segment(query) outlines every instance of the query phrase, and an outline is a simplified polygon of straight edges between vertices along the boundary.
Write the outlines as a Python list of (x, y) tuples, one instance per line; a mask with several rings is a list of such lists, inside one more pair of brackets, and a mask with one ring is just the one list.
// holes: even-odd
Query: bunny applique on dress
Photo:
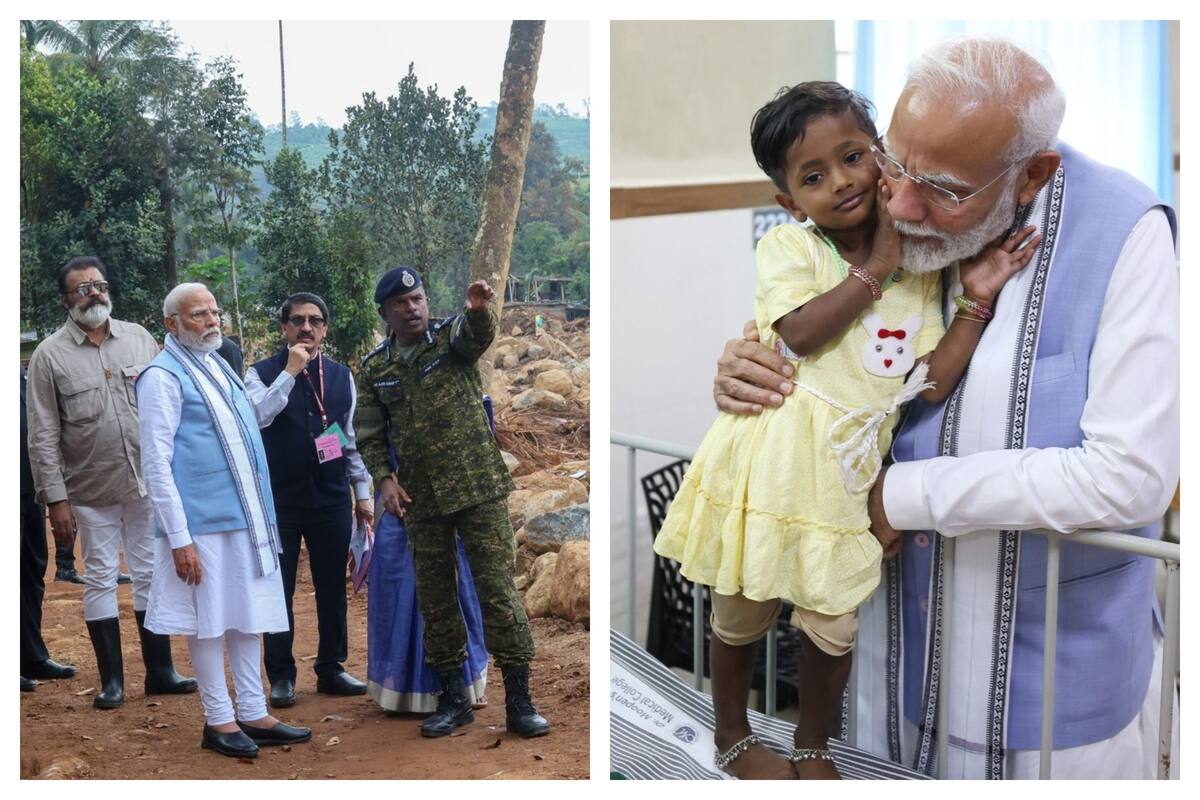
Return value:
[(757, 416), (721, 414), (699, 447), (655, 543), (656, 553), (680, 561), (684, 575), (727, 595), (741, 593), (752, 601), (780, 598), (822, 614), (839, 615), (853, 610), (873, 592), (880, 575), (881, 547), (870, 531), (865, 500), (891, 442), (899, 406), (925, 388), (926, 365), (914, 363), (933, 349), (944, 332), (940, 271), (888, 280), (882, 299), (871, 304), (858, 322), (805, 358), (789, 352), (772, 326), (777, 320), (846, 280), (848, 266), (831, 244), (814, 229), (788, 223), (772, 229), (759, 243), (756, 319), (760, 340), (785, 355), (795, 369), (795, 389), (779, 408), (767, 408)]

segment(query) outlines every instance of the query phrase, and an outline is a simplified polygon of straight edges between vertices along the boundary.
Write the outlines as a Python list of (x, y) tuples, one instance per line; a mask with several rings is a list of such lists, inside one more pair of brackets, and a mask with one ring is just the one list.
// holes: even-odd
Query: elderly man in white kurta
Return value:
[[(215, 353), (221, 343), (220, 312), (211, 293), (201, 284), (182, 284), (169, 293), (162, 308), (168, 333), (164, 349), (139, 376), (137, 383), (142, 466), (157, 520), (156, 563), (145, 624), (154, 632), (186, 635), (206, 717), (201, 746), (232, 757), (256, 757), (260, 745), (295, 743), (311, 739), (310, 729), (286, 725), (268, 714), (260, 672), (260, 633), (286, 631), (288, 626), (278, 558), (279, 544), (265, 456), (256, 419), (239, 378)], [(228, 651), (236, 692), (236, 715), (226, 686), (224, 650)]]
[[(868, 498), (874, 532), (887, 545), (885, 581), (860, 616), (859, 745), (927, 772), (953, 777), (1022, 778), (1038, 776), (1047, 543), (1038, 530), (1114, 529), (1153, 539), (1179, 475), (1179, 291), (1173, 210), (1133, 177), (1096, 162), (1056, 139), (1066, 104), (1051, 75), (1031, 57), (1006, 41), (970, 39), (940, 45), (915, 61), (876, 157), (893, 193), (887, 207), (903, 237), (902, 266), (911, 271), (946, 270), (947, 300), (959, 292), (956, 263), (1007, 230), (1034, 223), (1043, 237), (1032, 262), (1006, 285), (959, 388), (940, 406), (914, 402), (894, 441), (895, 464), (881, 473)], [(1162, 648), (1151, 560), (1072, 542), (1068, 534), (1061, 548), (1051, 770), (1055, 778), (1154, 778)], [(782, 398), (737, 384), (738, 376), (779, 392), (782, 372), (767, 380), (743, 356), (779, 372), (778, 360), (763, 347), (744, 343), (728, 347), (716, 388), (718, 406), (734, 412)], [(948, 679), (948, 764), (935, 765), (939, 688)], [(948, 578), (942, 548), (949, 537), (956, 541), (953, 579)], [(996, 174), (1006, 175), (986, 191), (980, 188)]]

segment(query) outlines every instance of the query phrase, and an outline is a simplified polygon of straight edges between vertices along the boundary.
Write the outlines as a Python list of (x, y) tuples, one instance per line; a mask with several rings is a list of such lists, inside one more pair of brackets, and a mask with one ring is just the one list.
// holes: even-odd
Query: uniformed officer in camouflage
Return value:
[[(427, 299), (418, 272), (404, 266), (386, 272), (376, 288), (375, 301), (391, 332), (388, 339), (364, 358), (358, 377), (358, 404), (355, 420), (359, 449), (379, 491), (384, 510), (405, 518), (415, 567), (418, 599), (424, 619), (426, 658), (444, 683), (437, 709), (421, 726), (423, 736), (442, 736), (475, 719), (460, 669), (466, 658), (466, 633), (456, 592), (455, 532), (461, 537), (471, 568), (483, 616), (485, 641), (502, 672), (506, 691), (506, 728), (524, 737), (545, 735), (550, 727), (534, 708), (528, 689), (529, 668), (534, 652), (529, 624), (513, 579), (516, 544), (507, 511), (507, 496), (514, 487), (491, 431), (482, 401), (483, 393), (477, 362), (495, 337), (498, 321), (490, 303), (495, 293), (483, 280), (468, 286), (466, 307), (460, 315), (430, 325)], [(393, 474), (388, 442), (395, 447), (398, 466)]]

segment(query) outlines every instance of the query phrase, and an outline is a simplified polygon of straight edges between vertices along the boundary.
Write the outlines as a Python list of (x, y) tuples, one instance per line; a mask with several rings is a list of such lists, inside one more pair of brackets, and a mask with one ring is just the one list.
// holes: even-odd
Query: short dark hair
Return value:
[(782, 88), (773, 99), (755, 113), (751, 126), (751, 145), (757, 164), (783, 193), (789, 193), (786, 181), (787, 151), (797, 139), (803, 139), (808, 122), (816, 116), (841, 114), (848, 110), (853, 114), (861, 130), (875, 138), (877, 133), (873, 119), (875, 106), (864, 96), (835, 82), (813, 81)]
[(281, 323), (287, 323), (294, 307), (303, 304), (312, 304), (317, 306), (321, 311), (326, 323), (330, 323), (330, 314), (327, 306), (324, 300), (320, 297), (312, 293), (304, 292), (292, 294), (286, 299), (281, 307), (280, 317)]
[(68, 261), (59, 269), (57, 277), (60, 294), (67, 295), (67, 278), (70, 273), (95, 267), (107, 281), (107, 269), (98, 257), (90, 256), (75, 256)]

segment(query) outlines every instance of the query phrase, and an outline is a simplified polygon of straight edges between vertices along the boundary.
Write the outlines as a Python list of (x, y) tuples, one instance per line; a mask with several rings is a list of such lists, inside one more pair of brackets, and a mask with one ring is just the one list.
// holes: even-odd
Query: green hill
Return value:
[[(572, 116), (563, 109), (556, 109), (547, 105), (540, 105), (535, 109), (534, 120), (543, 123), (555, 139), (561, 155), (581, 160), (585, 165), (589, 165), (590, 121), (586, 118)], [(288, 143), (290, 148), (299, 150), (309, 168), (318, 167), (329, 151), (329, 127), (322, 122), (296, 125), (295, 121), (288, 127)], [(279, 125), (272, 125), (267, 127), (264, 139), (265, 160), (272, 162), (282, 147), (282, 136)], [(492, 134), (495, 129), (495, 104), (480, 108), (481, 117), (476, 132), (477, 140)], [(262, 191), (266, 192), (268, 188), (261, 168), (255, 168), (256, 181)]]

